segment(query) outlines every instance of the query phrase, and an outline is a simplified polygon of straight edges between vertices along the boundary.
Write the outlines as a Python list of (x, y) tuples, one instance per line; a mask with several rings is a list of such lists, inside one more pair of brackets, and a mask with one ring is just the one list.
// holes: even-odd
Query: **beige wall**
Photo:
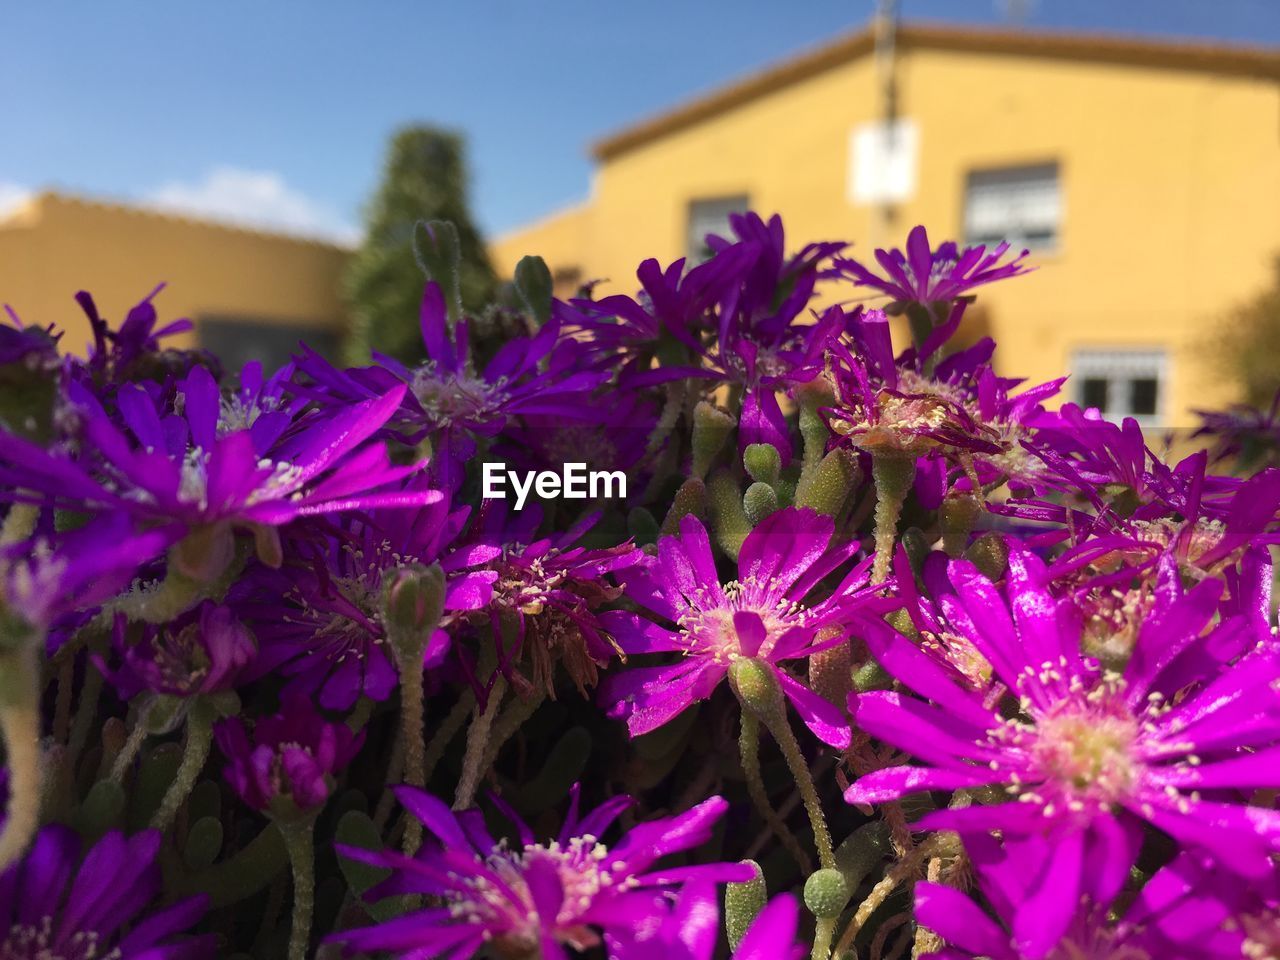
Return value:
[[(43, 194), (14, 216), (0, 222), (0, 302), (10, 304), (26, 324), (55, 324), (66, 332), (61, 344), (69, 351), (82, 352), (90, 339), (88, 324), (73, 298), (80, 289), (91, 291), (103, 315), (117, 324), (128, 310), (163, 280), (169, 284), (155, 302), (162, 322), (187, 316), (198, 322), (202, 316), (249, 317), (271, 324), (340, 327), (346, 322), (338, 287), (348, 252), (332, 245), (196, 222), (122, 207)], [(172, 340), (173, 347), (192, 343), (191, 333)]]
[(1000, 372), (1043, 381), (1066, 373), (1073, 349), (1162, 346), (1169, 350), (1171, 380), (1164, 410), (1166, 425), (1185, 426), (1192, 408), (1224, 403), (1234, 395), (1230, 384), (1220, 384), (1203, 363), (1203, 347), (1226, 310), (1264, 285), (1271, 258), (1280, 251), (1280, 83), (1203, 71), (908, 47), (899, 61), (901, 114), (918, 124), (920, 143), (916, 196), (898, 209), (890, 230), (881, 230), (875, 211), (846, 199), (850, 131), (877, 114), (872, 58), (855, 59), (615, 155), (597, 171), (589, 205), (572, 213), (572, 229), (554, 219), (497, 242), (497, 258), (541, 249), (553, 267), (572, 262), (590, 276), (611, 278), (610, 290), (632, 290), (635, 266), (648, 255), (667, 261), (683, 254), (689, 200), (747, 192), (756, 211), (783, 213), (792, 247), (813, 239), (856, 240), (856, 253), (869, 258), (875, 245), (900, 245), (912, 224), (925, 223), (935, 241), (960, 234), (965, 179), (969, 170), (1057, 160), (1064, 205), (1058, 249), (1035, 256), (1039, 271), (982, 293), (998, 341)]

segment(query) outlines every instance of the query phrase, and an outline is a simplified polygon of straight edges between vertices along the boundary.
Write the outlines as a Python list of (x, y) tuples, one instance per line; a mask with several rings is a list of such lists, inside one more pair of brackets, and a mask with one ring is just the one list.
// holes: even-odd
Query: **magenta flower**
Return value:
[(957, 683), (916, 646), (882, 621), (865, 618), (858, 628), (878, 662), (918, 696), (876, 691), (853, 697), (854, 720), (863, 730), (917, 757), (924, 765), (894, 767), (865, 775), (845, 793), (851, 803), (881, 803), (917, 791), (1001, 787), (1011, 802), (936, 811), (919, 821), (920, 829), (958, 830), (965, 838), (999, 829), (1007, 837), (1041, 836), (1055, 839), (1055, 881), (1043, 896), (1063, 910), (1075, 909), (1079, 871), (1071, 864), (1086, 850), (1094, 869), (1124, 873), (1133, 862), (1142, 825), (1151, 824), (1230, 871), (1257, 878), (1271, 870), (1269, 855), (1280, 849), (1280, 813), (1244, 802), (1252, 789), (1280, 787), (1280, 692), (1274, 685), (1280, 658), (1268, 631), (1259, 637), (1253, 617), (1230, 617), (1215, 623), (1223, 582), (1209, 579), (1184, 592), (1171, 560), (1163, 565), (1158, 604), (1141, 628), (1123, 673), (1107, 669), (1081, 652), (1083, 626), (1077, 606), (1050, 593), (1046, 565), (1018, 545), (1010, 555), (1005, 597), (968, 562), (952, 561), (950, 573), (955, 592), (938, 598), (952, 628), (970, 642), (1011, 694), (997, 705)]
[(350, 762), (363, 742), (364, 733), (354, 734), (346, 724), (329, 722), (317, 713), (306, 698), (298, 695), (286, 695), (282, 700), (280, 713), (257, 720), (252, 729), (252, 740), (240, 718), (223, 719), (214, 726), (215, 739), (221, 751), (227, 758), (226, 777), (235, 791), (248, 806), (259, 811), (288, 817), (318, 809), (327, 799), (333, 787), (333, 776)]
[(631, 805), (631, 798), (617, 795), (579, 819), (576, 787), (570, 812), (557, 838), (542, 844), (517, 816), (518, 843), (492, 838), (478, 809), (455, 813), (434, 796), (409, 786), (395, 790), (403, 806), (433, 834), (415, 856), (338, 846), (344, 856), (394, 871), (391, 877), (369, 892), (373, 899), (402, 894), (428, 895), (440, 903), (371, 927), (341, 932), (332, 937), (359, 951), (383, 951), (401, 958), (468, 957), (487, 943), (504, 956), (539, 955), (546, 960), (565, 957), (564, 946), (582, 952), (606, 939), (625, 936), (668, 915), (669, 897), (690, 882), (742, 882), (754, 875), (749, 865), (721, 863), (663, 868), (655, 865), (666, 856), (694, 849), (710, 838), (712, 826), (728, 808), (724, 799), (715, 796), (682, 814), (641, 823), (622, 834), (616, 843), (606, 844), (603, 838), (619, 815)]
[(626, 654), (679, 652), (680, 661), (663, 666), (633, 667), (609, 677), (602, 688), (604, 700), (613, 704), (611, 715), (625, 718), (633, 737), (658, 728), (696, 702), (706, 699), (726, 676), (731, 664), (739, 658), (754, 658), (769, 665), (803, 720), (821, 740), (838, 747), (848, 746), (850, 733), (844, 714), (781, 668), (784, 661), (800, 659), (849, 640), (846, 627), (858, 610), (876, 606), (875, 590), (867, 586), (869, 561), (855, 566), (828, 595), (816, 601), (808, 596), (815, 586), (854, 554), (857, 544), (833, 545), (834, 521), (809, 509), (786, 508), (767, 517), (747, 537), (739, 553), (739, 579), (721, 585), (706, 528), (691, 514), (681, 521), (681, 537), (663, 537), (655, 561), (625, 577), (627, 596), (672, 627), (624, 610), (604, 614), (601, 622)]
[[(1248, 951), (1243, 926), (1234, 922), (1236, 897), (1190, 856), (1182, 855), (1153, 875), (1124, 907), (1114, 904), (1126, 875), (1098, 869), (1094, 860), (1060, 864), (1051, 845), (1039, 840), (1011, 853), (987, 836), (967, 845), (976, 866), (980, 890), (995, 916), (954, 888), (925, 882), (916, 886), (915, 916), (918, 923), (933, 930), (949, 944), (944, 950), (924, 955), (935, 960), (1150, 960), (1234, 960), (1267, 954)], [(1059, 913), (1045, 909), (1046, 890), (1069, 879), (1057, 871), (1064, 865), (1082, 875), (1082, 900)], [(1109, 908), (1121, 914), (1112, 919)]]
[[(611, 960), (713, 960), (721, 929), (719, 901), (714, 885), (704, 881), (691, 881), (684, 886), (670, 915), (658, 919), (652, 929), (638, 928), (630, 938), (619, 937), (611, 941), (609, 953)], [(799, 916), (798, 904), (792, 895), (781, 894), (770, 901), (753, 920), (738, 946), (730, 955), (733, 960), (799, 960), (808, 951), (796, 941)]]
[(186, 934), (207, 910), (208, 896), (200, 895), (157, 909), (151, 908), (162, 892), (161, 870), (157, 859), (162, 835), (152, 829), (128, 838), (116, 830), (107, 834), (81, 856), (81, 838), (66, 826), (50, 825), (42, 829), (23, 859), (0, 874), (0, 956), (8, 960), (93, 960), (211, 960), (216, 954), (214, 936)]
[(954, 242), (943, 242), (936, 250), (931, 248), (926, 229), (918, 224), (909, 234), (905, 251), (877, 249), (874, 256), (887, 276), (881, 277), (853, 258), (838, 258), (835, 265), (857, 284), (873, 288), (889, 296), (893, 302), (927, 304), (953, 301), (982, 285), (1029, 272), (1021, 263), (1030, 253), (1025, 250), (1012, 261), (1001, 264), (1001, 260), (1010, 248), (1008, 243), (1000, 243), (989, 252), (981, 245), (960, 250)]

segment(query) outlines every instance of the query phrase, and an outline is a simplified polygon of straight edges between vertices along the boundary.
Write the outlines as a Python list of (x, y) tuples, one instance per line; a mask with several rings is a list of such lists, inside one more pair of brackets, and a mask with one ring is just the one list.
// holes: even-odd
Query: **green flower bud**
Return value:
[(553, 290), (552, 276), (544, 260), (537, 256), (524, 256), (517, 265), (514, 274), (514, 282), (516, 290), (520, 297), (540, 326), (549, 320), (552, 308)]
[(432, 221), (420, 221), (415, 225), (413, 237), (413, 249), (418, 265), (428, 279), (438, 284), (443, 294), (451, 327), (460, 318), (462, 310), (459, 268), (461, 260), (460, 241), (456, 226), (450, 221), (436, 220)]
[(643, 507), (635, 507), (629, 512), (627, 520), (629, 532), (637, 544), (642, 545), (653, 544), (658, 538), (660, 530), (657, 520), (651, 512)]
[(809, 876), (804, 887), (804, 901), (806, 906), (815, 917), (824, 918), (835, 918), (839, 916), (848, 902), (851, 894), (848, 885), (839, 870), (829, 868), (818, 870)]
[(893, 679), (877, 661), (869, 660), (856, 670), (853, 675), (853, 685), (855, 690), (860, 693), (875, 690), (884, 690), (892, 687)]
[(729, 557), (736, 561), (743, 543), (753, 528), (744, 510), (740, 490), (736, 480), (727, 471), (720, 471), (711, 480), (708, 486), (708, 498), (713, 530), (719, 544)]
[(443, 608), (445, 596), (445, 576), (438, 563), (427, 567), (417, 563), (399, 568), (387, 581), (383, 587), (382, 611), (389, 638), (398, 647), (420, 651), (439, 621)]
[(724, 905), (725, 928), (730, 947), (736, 950), (747, 930), (767, 901), (767, 888), (760, 865), (752, 860), (745, 860), (741, 863), (751, 866), (756, 876), (751, 880), (739, 883), (728, 883), (725, 890)]

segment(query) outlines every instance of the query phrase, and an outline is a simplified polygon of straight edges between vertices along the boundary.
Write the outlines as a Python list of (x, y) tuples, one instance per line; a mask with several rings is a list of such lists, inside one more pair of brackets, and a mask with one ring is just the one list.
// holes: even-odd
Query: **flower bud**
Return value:
[(445, 578), (439, 563), (426, 567), (419, 564), (412, 564), (400, 568), (387, 580), (383, 592), (383, 617), (389, 637), (398, 647), (406, 645), (419, 650), (439, 622), (445, 600)]
[(835, 918), (840, 915), (850, 898), (850, 891), (842, 874), (835, 868), (827, 868), (818, 870), (809, 876), (805, 884), (803, 893), (805, 905), (816, 918)]
[(747, 930), (767, 901), (767, 888), (760, 865), (752, 860), (745, 860), (741, 862), (751, 867), (755, 873), (755, 877), (748, 881), (737, 883), (731, 882), (726, 885), (724, 904), (725, 927), (730, 947), (736, 950)]

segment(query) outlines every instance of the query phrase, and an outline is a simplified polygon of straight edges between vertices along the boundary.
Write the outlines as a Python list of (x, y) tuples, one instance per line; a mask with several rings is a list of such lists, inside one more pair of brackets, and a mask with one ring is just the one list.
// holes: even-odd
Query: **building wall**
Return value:
[(115, 324), (160, 282), (169, 284), (155, 301), (162, 322), (188, 316), (198, 324), (195, 332), (174, 337), (173, 346), (186, 346), (198, 341), (201, 317), (244, 320), (247, 338), (259, 327), (341, 332), (346, 322), (338, 284), (349, 252), (328, 244), (225, 227), (117, 206), (42, 194), (14, 216), (0, 223), (0, 303), (9, 303), (25, 323), (44, 325), (52, 322), (65, 331), (63, 348), (82, 354), (91, 337), (88, 324), (73, 298), (79, 289), (92, 292), (102, 314)]
[(876, 119), (878, 103), (873, 59), (859, 58), (613, 156), (597, 171), (588, 208), (573, 215), (582, 246), (564, 245), (568, 230), (519, 233), (496, 246), (532, 250), (544, 236), (558, 241), (545, 249), (553, 268), (573, 258), (588, 276), (610, 278), (609, 290), (633, 290), (635, 266), (648, 255), (667, 261), (683, 254), (689, 200), (746, 193), (759, 213), (782, 212), (791, 244), (831, 238), (856, 241), (855, 253), (869, 258), (875, 245), (900, 245), (912, 224), (925, 223), (935, 241), (961, 235), (966, 177), (971, 170), (1056, 160), (1064, 205), (1057, 247), (1035, 255), (1036, 273), (989, 288), (981, 297), (990, 331), (1000, 342), (1000, 372), (1043, 381), (1067, 373), (1073, 351), (1082, 348), (1164, 347), (1170, 359), (1161, 422), (1176, 427), (1190, 423), (1190, 409), (1229, 402), (1235, 391), (1206, 365), (1207, 346), (1226, 312), (1267, 283), (1269, 263), (1280, 247), (1280, 86), (1275, 81), (1181, 69), (907, 47), (899, 59), (900, 113), (920, 130), (916, 190), (884, 226), (877, 210), (848, 200), (849, 137), (854, 126)]

